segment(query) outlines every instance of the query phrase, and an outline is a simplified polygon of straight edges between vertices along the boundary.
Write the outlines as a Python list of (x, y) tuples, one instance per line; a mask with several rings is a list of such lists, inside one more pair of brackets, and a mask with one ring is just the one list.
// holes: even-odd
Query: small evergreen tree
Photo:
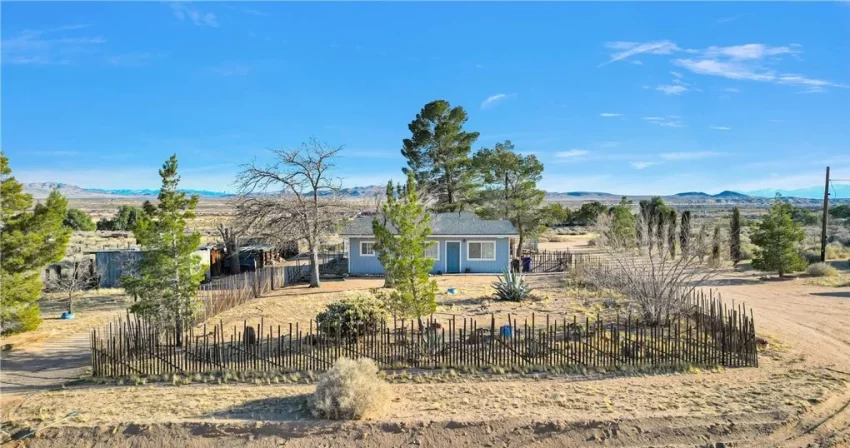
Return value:
[(416, 318), (422, 328), (422, 317), (433, 313), (436, 309), (435, 295), (437, 288), (436, 282), (429, 277), (429, 273), (433, 267), (434, 260), (425, 254), (427, 248), (436, 243), (427, 239), (431, 232), (430, 217), (420, 199), (413, 171), (407, 173), (407, 185), (394, 191), (392, 182), (387, 183), (387, 200), (383, 207), (383, 216), (373, 218), (373, 231), (376, 239), (375, 249), (384, 268), (385, 274), (396, 290), (388, 297), (388, 306), (398, 313)]
[(691, 219), (691, 215), (690, 211), (682, 211), (681, 218), (679, 239), (680, 245), (680, 250), (683, 256), (689, 256), (689, 248), (691, 229), (690, 223)]
[(201, 305), (196, 296), (200, 284), (204, 277), (199, 257), (193, 254), (200, 244), (200, 233), (186, 231), (187, 221), (194, 217), (194, 210), (198, 201), (198, 196), (187, 197), (186, 193), (177, 190), (180, 179), (177, 173), (177, 155), (172, 155), (163, 165), (159, 172), (162, 182), (157, 205), (146, 202), (144, 208), (146, 212), (136, 224), (133, 233), (143, 251), (133, 276), (122, 276), (121, 282), (128, 294), (139, 297), (132, 307), (132, 311), (152, 321), (167, 326), (174, 323), (177, 344), (182, 345), (182, 326), (184, 321), (193, 318)]
[(805, 268), (805, 262), (795, 249), (796, 245), (804, 240), (804, 233), (799, 223), (793, 222), (791, 209), (789, 205), (782, 202), (778, 194), (767, 215), (764, 216), (751, 235), (751, 240), (757, 247), (752, 262), (753, 267), (762, 271), (777, 272), (781, 278), (787, 273), (796, 271)]
[(740, 211), (738, 207), (733, 207), (730, 225), (730, 255), (733, 263), (737, 265), (741, 260), (742, 256), (741, 249), (741, 230)]
[(721, 252), (721, 229), (719, 225), (715, 225), (712, 240), (712, 246), (711, 261), (716, 264), (720, 262)]
[(632, 201), (623, 196), (619, 204), (610, 208), (609, 212), (611, 215), (611, 232), (614, 234), (610, 236), (622, 242), (632, 242), (636, 240), (637, 224), (635, 216), (631, 213)]
[(79, 209), (73, 208), (69, 209), (63, 222), (64, 226), (72, 230), (83, 231), (91, 231), (96, 230), (96, 225), (88, 214)]
[(28, 211), (32, 206), (32, 196), (23, 192), (23, 186), (11, 174), (7, 158), (0, 153), (0, 255), (0, 330), (3, 334), (33, 330), (41, 323), (38, 300), (42, 286), (37, 270), (47, 264), (62, 259), (70, 236), (70, 230), (61, 225), (67, 213), (67, 200), (56, 190), (52, 191), (46, 200)]
[(668, 247), (670, 254), (671, 258), (675, 258), (676, 254), (676, 241), (677, 237), (676, 233), (677, 225), (677, 217), (678, 215), (675, 209), (669, 208), (667, 212), (668, 217), (667, 218), (668, 232), (667, 236), (668, 240)]

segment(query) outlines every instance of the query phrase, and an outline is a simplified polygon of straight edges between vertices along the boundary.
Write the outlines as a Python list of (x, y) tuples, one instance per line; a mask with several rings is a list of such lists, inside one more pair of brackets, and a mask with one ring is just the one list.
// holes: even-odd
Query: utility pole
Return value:
[(826, 262), (826, 239), (829, 204), (829, 196), (830, 174), (830, 169), (827, 165), (826, 170), (826, 178), (825, 183), (824, 198), (822, 222), (821, 249), (821, 262)]

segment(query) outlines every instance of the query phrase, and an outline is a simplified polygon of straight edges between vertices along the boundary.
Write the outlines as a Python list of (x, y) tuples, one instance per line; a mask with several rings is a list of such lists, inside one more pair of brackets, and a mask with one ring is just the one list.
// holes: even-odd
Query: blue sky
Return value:
[(635, 194), (807, 187), (822, 184), (823, 165), (831, 164), (836, 177), (850, 178), (850, 3), (460, 3), (189, 3), (3, 3), (2, 14), (2, 147), (20, 181), (57, 181), (98, 188), (158, 188), (157, 167), (172, 153), (179, 154), (184, 187), (228, 191), (241, 163), (266, 159), (267, 148), (296, 145), (312, 136), (345, 147), (338, 171), (348, 185), (382, 184), (402, 174), (401, 140), (409, 135), (407, 125), (425, 103), (439, 98), (464, 107), (470, 116), (466, 129), (481, 132), (476, 149), (510, 138), (520, 151), (537, 154), (546, 167), (542, 187), (552, 191), (588, 190)]

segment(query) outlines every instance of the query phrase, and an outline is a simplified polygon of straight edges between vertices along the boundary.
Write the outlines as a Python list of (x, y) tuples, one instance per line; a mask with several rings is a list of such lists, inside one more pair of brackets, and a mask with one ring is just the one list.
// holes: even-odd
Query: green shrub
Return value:
[(751, 260), (753, 256), (755, 246), (751, 244), (743, 243), (741, 247), (740, 254), (740, 260)]
[(92, 231), (96, 230), (96, 226), (89, 215), (81, 210), (72, 208), (73, 209), (68, 209), (65, 219), (63, 221), (63, 226), (67, 227), (73, 230), (82, 231)]
[(374, 297), (368, 296), (362, 296), (351, 299), (347, 299), (329, 304), (324, 311), (319, 313), (316, 317), (317, 326), (319, 331), (331, 337), (340, 337), (347, 338), (376, 332), (387, 315), (387, 309), (384, 302)]
[(837, 275), (838, 272), (836, 268), (827, 263), (815, 263), (808, 266), (806, 270), (806, 274), (815, 277), (831, 277)]
[(389, 386), (377, 376), (378, 368), (373, 360), (366, 358), (355, 360), (340, 357), (330, 369), (319, 377), (315, 392), (309, 400), (309, 405), (315, 417), (335, 420), (348, 419), (361, 419), (365, 416), (377, 414), (384, 406), (389, 399)]
[(497, 276), (498, 281), (493, 283), (496, 299), (498, 300), (519, 302), (529, 297), (532, 290), (524, 281), (524, 274), (511, 270), (503, 271), (503, 276)]

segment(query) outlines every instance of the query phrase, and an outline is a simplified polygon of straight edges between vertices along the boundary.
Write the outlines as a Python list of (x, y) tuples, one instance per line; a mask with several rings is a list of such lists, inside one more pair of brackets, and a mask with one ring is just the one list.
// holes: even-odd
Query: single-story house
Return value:
[[(466, 212), (432, 214), (430, 224), (432, 231), (429, 239), (437, 242), (426, 251), (436, 260), (431, 273), (500, 273), (509, 268), (511, 239), (518, 237), (518, 232), (508, 220), (481, 220), (474, 213)], [(384, 271), (374, 248), (375, 239), (372, 229), (373, 216), (361, 216), (348, 223), (341, 234), (348, 248), (348, 270), (350, 276), (367, 275), (382, 275)]]

